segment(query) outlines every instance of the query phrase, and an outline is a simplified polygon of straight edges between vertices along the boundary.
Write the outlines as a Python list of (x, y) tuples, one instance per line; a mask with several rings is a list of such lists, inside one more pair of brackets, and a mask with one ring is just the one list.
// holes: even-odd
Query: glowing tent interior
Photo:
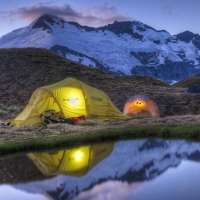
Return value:
[(100, 121), (108, 120), (125, 119), (129, 119), (129, 117), (121, 112), (119, 110), (111, 101), (107, 94), (102, 91), (88, 85), (74, 78), (67, 78), (52, 85), (41, 87), (35, 90), (30, 99), (28, 104), (25, 107), (22, 112), (15, 117), (11, 122), (12, 126), (31, 125), (43, 125), (39, 116), (46, 110), (51, 109), (55, 110), (56, 112), (61, 111), (64, 118), (77, 117), (83, 115), (85, 115), (87, 119), (92, 119)]
[(137, 95), (130, 97), (127, 101), (124, 106), (123, 113), (131, 117), (135, 117), (140, 116), (153, 118), (156, 117), (160, 117), (159, 111), (158, 107), (155, 102), (148, 97), (144, 95)]
[(77, 148), (65, 150), (61, 150), (56, 153), (31, 153), (27, 154), (27, 155), (35, 164), (42, 173), (46, 175), (52, 175), (63, 174), (68, 175), (75, 176), (79, 177), (84, 175), (97, 164), (108, 156), (109, 156), (112, 151), (114, 147), (114, 143), (102, 143), (104, 144), (99, 144), (84, 146)]

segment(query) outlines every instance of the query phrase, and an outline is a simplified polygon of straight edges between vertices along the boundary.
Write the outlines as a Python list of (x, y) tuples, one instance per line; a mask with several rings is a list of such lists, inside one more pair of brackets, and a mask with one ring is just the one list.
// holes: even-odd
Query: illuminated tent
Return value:
[(92, 119), (105, 121), (103, 120), (129, 119), (127, 118), (129, 117), (120, 112), (111, 101), (107, 94), (76, 79), (72, 78), (67, 78), (59, 82), (48, 86), (41, 87), (35, 90), (30, 99), (29, 102), (20, 114), (17, 115), (12, 121), (11, 125), (15, 126), (28, 125), (43, 125), (39, 116), (47, 109), (52, 109), (56, 111), (56, 112), (61, 111), (64, 117), (68, 118), (71, 117), (77, 117), (83, 115), (85, 115), (87, 119)]
[(136, 95), (131, 97), (130, 97), (127, 101), (124, 106), (123, 113), (131, 117), (143, 116), (144, 117), (160, 117), (159, 110), (155, 102), (148, 97), (144, 95)]
[(42, 173), (46, 175), (52, 175), (63, 174), (68, 175), (75, 176), (79, 177), (84, 175), (97, 164), (108, 156), (109, 156), (113, 149), (114, 145), (113, 143), (109, 143), (105, 144), (100, 144), (84, 146), (83, 147), (66, 150), (60, 150), (59, 152), (55, 153), (30, 153), (26, 155), (35, 163), (35, 164)]

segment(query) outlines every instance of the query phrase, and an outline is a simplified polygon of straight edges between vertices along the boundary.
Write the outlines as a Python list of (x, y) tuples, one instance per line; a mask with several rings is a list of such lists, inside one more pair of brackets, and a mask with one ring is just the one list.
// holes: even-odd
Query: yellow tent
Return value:
[(62, 174), (74, 176), (82, 176), (84, 175), (97, 164), (108, 156), (109, 156), (113, 149), (114, 145), (113, 143), (108, 143), (106, 144), (100, 144), (84, 146), (83, 147), (66, 150), (60, 150), (59, 152), (55, 153), (30, 153), (26, 155), (35, 163), (35, 164), (42, 173), (46, 175), (53, 175)]
[(111, 101), (107, 94), (76, 79), (72, 78), (67, 78), (59, 82), (48, 86), (41, 87), (35, 90), (30, 99), (29, 102), (20, 114), (17, 115), (12, 121), (12, 126), (31, 125), (43, 125), (39, 116), (47, 109), (52, 109), (56, 111), (61, 111), (64, 117), (68, 118), (71, 117), (75, 117), (85, 115), (87, 119), (92, 119), (105, 121), (104, 120), (129, 119), (129, 117), (120, 112)]
[(131, 97), (127, 100), (127, 101), (124, 106), (123, 113), (131, 117), (143, 116), (144, 117), (156, 118), (160, 117), (159, 110), (156, 104), (153, 100), (148, 97), (144, 95), (136, 95)]

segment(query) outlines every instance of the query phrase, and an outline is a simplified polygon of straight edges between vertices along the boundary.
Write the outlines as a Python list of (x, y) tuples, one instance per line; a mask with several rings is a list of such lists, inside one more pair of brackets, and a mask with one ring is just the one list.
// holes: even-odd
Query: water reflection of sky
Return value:
[(112, 199), (119, 200), (147, 200), (151, 199), (156, 200), (190, 200), (188, 199), (196, 200), (200, 200), (200, 193), (199, 186), (198, 182), (200, 181), (199, 174), (200, 176), (200, 164), (198, 163), (187, 161), (183, 161), (179, 167), (169, 169), (163, 174), (159, 177), (151, 181), (146, 181), (129, 184), (125, 182), (115, 181), (109, 181), (103, 184), (97, 185), (91, 190), (83, 192), (72, 200), (114, 200)]
[[(190, 199), (195, 200), (199, 200), (200, 198), (199, 182), (200, 178), (200, 164), (195, 162), (188, 161), (184, 161), (176, 168), (171, 168), (161, 175), (155, 179), (149, 181), (145, 181), (137, 182), (129, 184), (126, 182), (118, 181), (114, 181), (110, 180), (101, 184), (98, 184), (91, 189), (92, 190), (84, 191), (77, 196), (72, 200), (124, 200), (146, 200), (150, 199), (159, 200), (174, 200), (186, 200)], [(51, 200), (51, 198), (38, 194), (28, 193), (24, 191), (16, 189), (8, 185), (1, 185), (0, 188), (1, 200), (12, 200), (16, 199), (25, 200)]]
[(92, 190), (80, 193), (80, 195), (79, 195), (72, 200), (123, 200), (128, 199), (135, 196), (136, 193), (142, 190), (142, 189), (145, 185), (145, 182), (141, 182), (133, 183), (129, 185), (127, 182), (115, 181), (108, 181), (108, 182), (95, 186)]
[(0, 199), (3, 200), (48, 200), (50, 199), (42, 195), (38, 194), (28, 193), (24, 191), (20, 190), (18, 190), (8, 185), (1, 185), (0, 188), (0, 197), (1, 195)]
[[(42, 157), (37, 157), (42, 165), (48, 161), (48, 165), (57, 158), (56, 155), (59, 154), (63, 165), (57, 165), (60, 167), (55, 176), (51, 176), (47, 179), (35, 179), (19, 183), (15, 182), (9, 185), (0, 185), (0, 192), (6, 199), (51, 200), (113, 200), (145, 200), (149, 199), (160, 200), (185, 200), (187, 199), (200, 200), (200, 192), (198, 183), (200, 179), (200, 145), (197, 143), (181, 140), (174, 141), (170, 140), (153, 139), (147, 140), (120, 141), (115, 144), (113, 149), (113, 144), (109, 144), (93, 146), (87, 149), (94, 149), (87, 155), (93, 155), (94, 163), (89, 168), (89, 162), (86, 166), (89, 170), (81, 176), (75, 176), (70, 173), (64, 164), (70, 158), (74, 155), (74, 150), (66, 150), (69, 152), (62, 153), (52, 152), (48, 155), (42, 152)], [(43, 172), (49, 172), (49, 167), (47, 171), (42, 170), (41, 166), (37, 165), (37, 168)], [(87, 148), (80, 147), (75, 150), (80, 152), (81, 149), (85, 151)], [(58, 168), (56, 164), (53, 169), (55, 173), (55, 166), (57, 170)], [(65, 174), (58, 174), (67, 170)], [(39, 164), (34, 161), (32, 165)], [(63, 158), (63, 155), (68, 156)], [(22, 173), (24, 177), (26, 174)], [(7, 172), (7, 174), (12, 175)]]
[(184, 161), (176, 168), (171, 168), (157, 178), (151, 181), (147, 184), (145, 186), (142, 191), (138, 193), (134, 196), (134, 200), (145, 200), (150, 198), (155, 200), (158, 199), (167, 200), (171, 199), (180, 200), (188, 200), (190, 199), (195, 200), (199, 200), (200, 198), (200, 191), (199, 187), (200, 175), (200, 163), (193, 162), (189, 161)]

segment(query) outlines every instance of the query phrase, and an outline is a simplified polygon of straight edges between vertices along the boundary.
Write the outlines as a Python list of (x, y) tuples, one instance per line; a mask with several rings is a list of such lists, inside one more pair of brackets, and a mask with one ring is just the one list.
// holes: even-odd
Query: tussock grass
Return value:
[(96, 142), (109, 140), (113, 140), (125, 138), (142, 138), (151, 137), (176, 138), (180, 138), (200, 140), (200, 115), (186, 115), (184, 116), (177, 116), (161, 118), (155, 119), (147, 118), (124, 120), (109, 121), (103, 122), (98, 122), (91, 120), (87, 120), (79, 122), (75, 125), (65, 124), (52, 124), (45, 127), (16, 127), (0, 128), (0, 154), (5, 154), (14, 152), (27, 151), (39, 149), (54, 148), (56, 147), (76, 145), (86, 143)]
[(17, 105), (12, 105), (8, 106), (4, 104), (0, 103), (0, 121), (6, 121), (6, 120), (14, 118), (23, 108), (23, 106)]
[[(131, 127), (127, 127), (120, 129), (112, 129), (93, 131), (97, 129), (94, 129), (89, 132), (75, 132), (67, 130), (65, 128), (61, 127), (59, 134), (58, 133), (56, 137), (54, 131), (54, 135), (47, 135), (46, 129), (45, 129), (37, 135), (33, 135), (29, 138), (24, 138), (16, 143), (15, 141), (10, 142), (0, 143), (0, 154), (15, 153), (13, 152), (27, 151), (41, 149), (46, 149), (64, 146), (69, 146), (95, 142), (112, 140), (128, 138), (137, 138), (156, 137), (176, 139), (180, 138), (200, 140), (200, 128), (199, 124), (194, 124), (176, 125), (174, 124), (165, 126), (158, 124), (160, 125), (141, 127), (142, 126)], [(42, 136), (41, 134), (45, 134)]]

